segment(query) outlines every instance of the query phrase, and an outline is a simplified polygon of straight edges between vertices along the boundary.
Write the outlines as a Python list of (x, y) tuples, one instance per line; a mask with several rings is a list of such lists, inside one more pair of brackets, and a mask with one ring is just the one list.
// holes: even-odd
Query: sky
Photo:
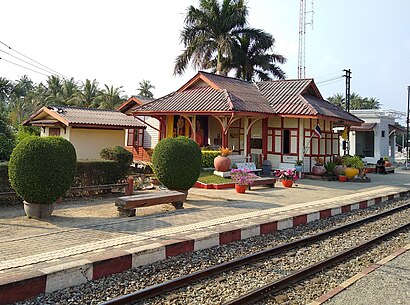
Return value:
[[(174, 61), (184, 48), (180, 41), (180, 33), (184, 24), (184, 16), (189, 5), (198, 6), (198, 0), (119, 0), (115, 1), (99, 0), (35, 0), (14, 0), (1, 2), (0, 33), (0, 42), (7, 44), (12, 50), (0, 43), (0, 76), (15, 80), (26, 74), (36, 83), (45, 81), (47, 77), (10, 63), (6, 60), (46, 73), (10, 56), (10, 54), (29, 61), (14, 51), (19, 52), (64, 75), (83, 82), (87, 79), (97, 79), (101, 88), (105, 85), (123, 86), (124, 95), (135, 95), (142, 79), (149, 80), (156, 87), (152, 91), (157, 98), (177, 90), (187, 81), (195, 75), (196, 71), (190, 68), (181, 76), (173, 76)], [(324, 98), (345, 92), (345, 81), (343, 69), (352, 69), (351, 90), (364, 97), (377, 97), (383, 108), (407, 112), (407, 88), (410, 84), (410, 0), (314, 0), (313, 9), (313, 28), (307, 24), (306, 39), (306, 77), (313, 78)], [(299, 27), (299, 0), (248, 0), (250, 26), (263, 29), (276, 39), (274, 52), (286, 56), (288, 62), (281, 66), (289, 79), (297, 78)], [(311, 11), (311, 0), (307, 0), (307, 11)], [(312, 14), (308, 13), (307, 22), (311, 19)]]

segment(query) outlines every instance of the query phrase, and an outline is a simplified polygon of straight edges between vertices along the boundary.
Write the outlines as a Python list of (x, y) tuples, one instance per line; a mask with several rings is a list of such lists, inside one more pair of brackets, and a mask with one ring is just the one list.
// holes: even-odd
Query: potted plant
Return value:
[(342, 169), (339, 173), (338, 178), (340, 182), (345, 182), (347, 181), (347, 177), (346, 177), (344, 169), (343, 171)]
[(214, 159), (214, 164), (215, 170), (221, 172), (225, 172), (229, 171), (231, 165), (231, 161), (227, 156), (232, 152), (229, 148), (225, 147), (220, 147), (219, 149), (220, 153), (221, 154)]
[(295, 163), (295, 170), (298, 172), (302, 172), (303, 166), (303, 161), (301, 160), (297, 160)]
[(385, 165), (384, 163), (385, 167), (391, 167), (392, 165), (392, 163), (390, 162), (388, 157), (386, 156), (384, 157)]
[(344, 172), (345, 166), (342, 161), (342, 157), (338, 156), (335, 156), (333, 160), (336, 166), (335, 167), (333, 170), (334, 175), (339, 176), (342, 171)]
[(315, 164), (312, 168), (312, 174), (315, 175), (319, 176), (323, 176), (326, 174), (326, 170), (324, 166), (324, 159), (320, 157), (313, 158)]
[(343, 162), (346, 167), (345, 169), (345, 173), (348, 179), (352, 179), (359, 174), (360, 171), (364, 168), (364, 164), (360, 157), (358, 156), (352, 156), (346, 155), (342, 157), (343, 161)]
[(230, 171), (231, 179), (235, 184), (235, 186), (236, 192), (241, 193), (245, 193), (247, 187), (252, 184), (254, 180), (258, 178), (254, 173), (249, 170), (245, 169), (233, 169)]
[(295, 168), (291, 169), (283, 170), (279, 170), (275, 171), (275, 174), (282, 183), (284, 187), (292, 187), (293, 183), (298, 179), (298, 174)]
[(73, 183), (76, 169), (76, 154), (75, 149), (71, 143), (61, 137), (52, 136), (50, 137), (29, 137), (19, 143), (14, 149), (11, 155), (9, 165), (9, 178), (13, 188), (19, 196), (23, 198), (24, 202), (24, 209), (28, 218), (45, 218), (50, 216), (53, 210), (55, 202), (64, 195)]
[(333, 162), (329, 161), (325, 163), (324, 166), (326, 170), (326, 174), (329, 176), (334, 176), (334, 171), (333, 173), (335, 166), (336, 168), (336, 164)]

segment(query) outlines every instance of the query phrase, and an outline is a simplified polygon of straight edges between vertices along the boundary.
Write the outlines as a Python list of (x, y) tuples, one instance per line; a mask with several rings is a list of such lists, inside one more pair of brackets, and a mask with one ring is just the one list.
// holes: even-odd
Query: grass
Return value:
[(217, 184), (232, 183), (232, 180), (229, 178), (224, 178), (213, 174), (213, 172), (201, 172), (199, 177), (198, 180), (199, 181), (206, 184)]

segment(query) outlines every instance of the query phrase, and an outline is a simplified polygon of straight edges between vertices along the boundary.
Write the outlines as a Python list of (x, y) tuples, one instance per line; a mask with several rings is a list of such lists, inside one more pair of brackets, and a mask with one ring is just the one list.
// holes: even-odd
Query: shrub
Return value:
[(40, 136), (40, 127), (32, 126), (25, 126), (19, 125), (18, 128), (16, 136), (16, 144), (18, 144), (25, 139), (29, 137), (38, 136)]
[(13, 148), (15, 144), (15, 138), (12, 130), (6, 119), (6, 118), (1, 112), (0, 114), (0, 162), (4, 161), (8, 161), (12, 152)]
[(214, 167), (214, 161), (215, 157), (219, 156), (221, 152), (217, 151), (202, 151), (202, 168), (210, 168)]
[(8, 167), (7, 163), (0, 163), (0, 192), (8, 192), (12, 191), (12, 188), (8, 178)]
[(187, 190), (193, 186), (197, 180), (199, 176), (201, 168), (201, 152), (196, 142), (186, 137), (179, 137), (175, 138), (166, 138), (160, 141), (156, 146), (152, 157), (153, 169), (156, 176), (160, 182), (170, 189), (179, 190)]
[(10, 158), (9, 167), (9, 178), (12, 186), (16, 193), (26, 201), (30, 203), (37, 203), (50, 204), (56, 201), (59, 197), (63, 196), (73, 183), (76, 167), (76, 154), (75, 149), (71, 143), (61, 137), (29, 137), (18, 144), (13, 151)]
[(334, 162), (331, 162), (329, 161), (325, 163), (324, 166), (327, 172), (327, 174), (332, 176), (334, 175), (333, 170), (335, 169), (336, 165)]
[(90, 161), (77, 161), (77, 171), (74, 182), (74, 186), (90, 186), (95, 185), (114, 184), (122, 182), (126, 179), (128, 171), (128, 167), (125, 167), (121, 164), (115, 161), (107, 160), (94, 160)]
[(364, 168), (364, 164), (360, 157), (358, 156), (352, 156), (346, 155), (342, 157), (343, 163), (346, 167), (352, 167), (361, 170)]
[(120, 146), (116, 146), (114, 147), (110, 147), (102, 149), (100, 153), (100, 157), (105, 160), (112, 160), (125, 165), (129, 165), (131, 164), (133, 160), (133, 156), (131, 152)]

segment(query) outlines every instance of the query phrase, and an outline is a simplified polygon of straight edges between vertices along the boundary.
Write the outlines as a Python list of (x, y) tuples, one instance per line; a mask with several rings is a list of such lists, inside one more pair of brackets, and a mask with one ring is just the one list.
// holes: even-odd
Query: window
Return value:
[(49, 128), (49, 136), (60, 136), (60, 128)]
[(385, 137), (385, 131), (381, 131), (381, 137)]
[(127, 144), (127, 146), (133, 146), (134, 132), (136, 130), (132, 129), (128, 129)]
[(140, 128), (138, 129), (136, 129), (134, 135), (134, 146), (137, 147), (143, 147), (144, 133), (144, 129)]
[(290, 130), (283, 130), (283, 145), (282, 150), (283, 154), (289, 154), (290, 152)]

